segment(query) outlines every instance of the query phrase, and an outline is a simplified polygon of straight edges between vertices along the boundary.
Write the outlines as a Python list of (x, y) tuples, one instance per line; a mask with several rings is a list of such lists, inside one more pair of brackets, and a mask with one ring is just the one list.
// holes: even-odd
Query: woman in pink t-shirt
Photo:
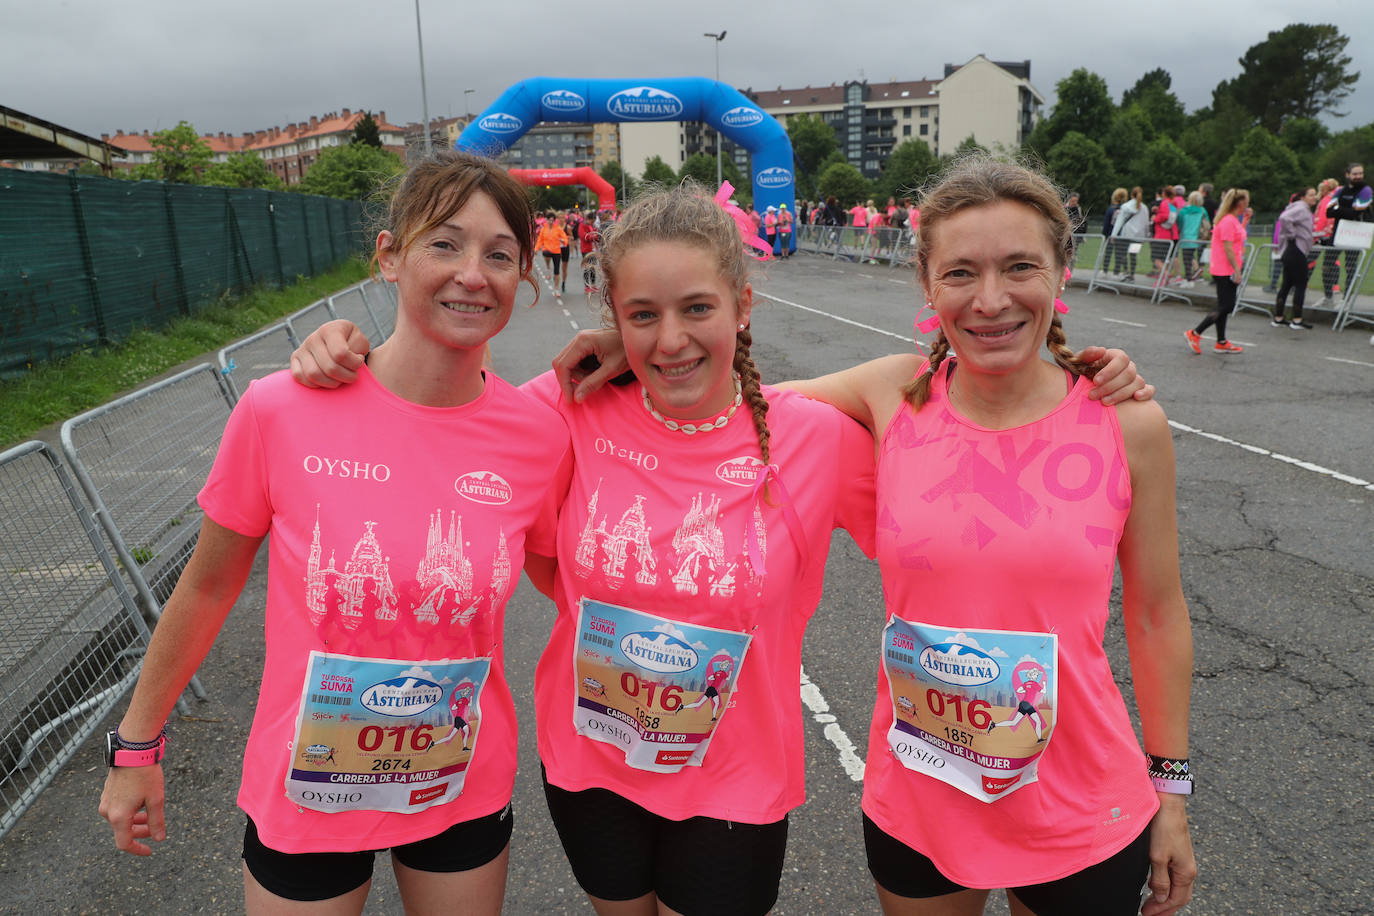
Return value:
[(1226, 191), (1219, 206), (1211, 240), (1210, 267), (1217, 290), (1216, 305), (1199, 323), (1196, 327), (1185, 332), (1186, 343), (1195, 354), (1201, 354), (1201, 333), (1215, 324), (1217, 337), (1213, 351), (1219, 355), (1233, 355), (1244, 351), (1242, 347), (1230, 341), (1226, 334), (1227, 320), (1234, 310), (1243, 269), (1243, 257), (1248, 225), (1252, 212), (1249, 206), (1250, 196), (1248, 190), (1232, 188)]
[(165, 722), (177, 698), (205, 657), (245, 583), (261, 542), (269, 540), (264, 667), (237, 800), (247, 815), (243, 853), (244, 902), (249, 913), (278, 912), (320, 902), (332, 911), (361, 912), (370, 887), (375, 849), (388, 849), (406, 910), (433, 912), (462, 900), (464, 913), (500, 913), (507, 871), (516, 752), (514, 707), (499, 650), (506, 598), (522, 565), (546, 583), (553, 561), (556, 516), (571, 470), (570, 441), (557, 414), (482, 369), (486, 344), (508, 323), (519, 283), (529, 279), (533, 261), (532, 218), (525, 189), (494, 162), (452, 150), (421, 161), (401, 181), (376, 240), (376, 267), (399, 291), (394, 334), (350, 374), (358, 383), (336, 391), (306, 390), (281, 372), (250, 384), (231, 414), (213, 470), (199, 498), (205, 514), (197, 545), (154, 631), (128, 711), (108, 739), (113, 761), (99, 806), (121, 850), (148, 856), (147, 840), (165, 840), (161, 755)]
[[(1057, 310), (1068, 275), (1073, 235), (1059, 195), (1047, 179), (1019, 166), (976, 158), (955, 166), (923, 200), (917, 266), (920, 284), (940, 330), (927, 361), (916, 355), (891, 357), (796, 386), (862, 420), (878, 437), (879, 560), (889, 614), (864, 783), (865, 840), (882, 907), (887, 914), (981, 913), (990, 888), (1009, 888), (1014, 911), (1163, 915), (1187, 903), (1196, 871), (1183, 801), (1192, 784), (1187, 761), (1191, 632), (1179, 578), (1170, 430), (1157, 405), (1127, 401), (1110, 410), (1087, 398), (1089, 368), (1068, 351)], [(1125, 626), (1148, 762), (1142, 756), (1101, 644), (1116, 560), (1122, 571)], [(1147, 875), (1154, 897), (1139, 911), (1139, 893)], [(1036, 726), (1033, 735), (1014, 728), (1027, 718)]]

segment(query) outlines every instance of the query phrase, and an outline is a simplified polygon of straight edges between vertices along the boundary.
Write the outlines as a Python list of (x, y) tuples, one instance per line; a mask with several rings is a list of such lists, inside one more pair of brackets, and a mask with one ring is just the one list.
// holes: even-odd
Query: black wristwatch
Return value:
[(159, 764), (164, 757), (167, 740), (165, 725), (157, 738), (149, 742), (130, 742), (122, 739), (117, 730), (107, 731), (106, 740), (105, 760), (107, 767), (138, 767)]

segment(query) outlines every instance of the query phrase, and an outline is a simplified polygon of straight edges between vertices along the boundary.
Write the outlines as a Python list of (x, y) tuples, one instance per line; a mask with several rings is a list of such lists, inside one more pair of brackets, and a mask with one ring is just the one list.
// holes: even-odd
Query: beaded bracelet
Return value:
[(1192, 794), (1194, 782), (1188, 758), (1171, 758), (1147, 754), (1147, 767), (1149, 776), (1155, 789), (1160, 792), (1175, 794)]
[(120, 747), (124, 749), (137, 751), (144, 750), (149, 750), (155, 747), (162, 741), (166, 734), (166, 725), (165, 722), (158, 735), (153, 740), (142, 742), (132, 742), (125, 739), (119, 733), (117, 728), (115, 731), (115, 737)]

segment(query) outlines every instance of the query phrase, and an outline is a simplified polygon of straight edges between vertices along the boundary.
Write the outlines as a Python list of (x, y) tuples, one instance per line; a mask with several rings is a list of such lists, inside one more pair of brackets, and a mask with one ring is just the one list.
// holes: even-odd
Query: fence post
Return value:
[(309, 216), (308, 212), (309, 206), (309, 201), (304, 201), (301, 208), (302, 214), (303, 235), (307, 256), (307, 262), (310, 274), (313, 276), (317, 271), (315, 264), (310, 237)]
[(268, 210), (273, 250), (278, 274), (278, 288), (285, 288), (285, 281), (276, 216), (273, 198), (274, 192), (268, 191)]
[(325, 211), (327, 230), (327, 236), (329, 244), (330, 265), (331, 267), (338, 262), (338, 255), (336, 250), (334, 222), (333, 216), (334, 202), (331, 198), (325, 205)]
[(90, 292), (90, 297), (97, 328), (98, 342), (102, 345), (108, 345), (110, 341), (106, 325), (100, 293), (98, 279), (95, 274), (92, 255), (80, 197), (80, 189), (76, 172), (73, 170), (68, 173), (80, 250)]
[(189, 305), (176, 228), (176, 224), (171, 199), (171, 187), (169, 183), (163, 181), (162, 186), (169, 244), (173, 260), (173, 264), (178, 300), (178, 310), (184, 315), (189, 315)]

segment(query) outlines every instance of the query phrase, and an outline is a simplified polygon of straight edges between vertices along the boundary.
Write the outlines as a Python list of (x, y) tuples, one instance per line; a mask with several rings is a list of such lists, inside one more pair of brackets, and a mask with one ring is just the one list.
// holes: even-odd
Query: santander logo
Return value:
[(743, 487), (752, 487), (765, 466), (761, 459), (751, 456), (741, 456), (725, 460), (719, 464), (715, 470), (716, 477), (725, 483)]
[(514, 493), (508, 482), (494, 472), (486, 471), (474, 471), (463, 475), (456, 479), (454, 484), (456, 492), (465, 498), (478, 503), (489, 505), (503, 505), (510, 502)]

